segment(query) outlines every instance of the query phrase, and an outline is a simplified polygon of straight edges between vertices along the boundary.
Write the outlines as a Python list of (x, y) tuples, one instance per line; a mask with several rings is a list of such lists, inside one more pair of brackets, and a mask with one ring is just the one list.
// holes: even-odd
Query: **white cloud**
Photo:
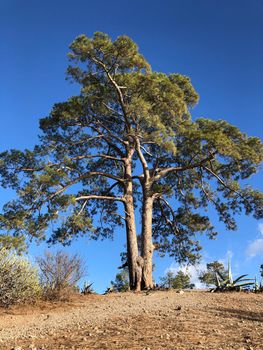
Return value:
[(252, 258), (260, 254), (263, 254), (263, 238), (259, 238), (250, 243), (247, 249), (246, 253), (249, 258)]
[(263, 236), (263, 223), (259, 223), (258, 225), (258, 229)]
[[(263, 254), (263, 238), (259, 238), (255, 240), (249, 243), (249, 244), (246, 251), (246, 255), (250, 258), (252, 258), (260, 254)], [(258, 225), (258, 229), (262, 236), (263, 236), (263, 223), (259, 223)]]

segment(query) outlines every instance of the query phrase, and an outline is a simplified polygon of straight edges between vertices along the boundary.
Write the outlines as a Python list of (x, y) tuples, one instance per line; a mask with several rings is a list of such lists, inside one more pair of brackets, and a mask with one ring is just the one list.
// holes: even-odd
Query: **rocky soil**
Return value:
[(23, 350), (98, 349), (124, 349), (157, 350), (161, 349), (174, 350), (216, 349), (263, 350), (263, 294), (230, 293), (220, 294), (194, 291), (181, 294), (174, 291), (162, 292), (154, 292), (137, 294), (129, 293), (100, 296), (94, 295), (77, 297), (70, 303), (42, 303), (33, 307), (26, 306), (7, 310), (0, 309), (0, 350)]

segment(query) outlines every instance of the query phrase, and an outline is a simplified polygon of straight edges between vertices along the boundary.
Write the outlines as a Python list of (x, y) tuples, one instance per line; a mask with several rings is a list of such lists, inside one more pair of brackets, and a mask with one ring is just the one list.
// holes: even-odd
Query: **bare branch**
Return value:
[(86, 178), (98, 175), (99, 176), (107, 177), (108, 178), (113, 179), (120, 183), (124, 183), (124, 180), (118, 177), (111, 174), (100, 172), (91, 172), (84, 174), (76, 179), (63, 186), (64, 185), (60, 185), (63, 187), (57, 191), (47, 198), (47, 200), (51, 200), (52, 199), (56, 196), (62, 193), (67, 189), (73, 185)]
[(84, 210), (86, 206), (88, 201), (87, 200), (85, 201), (84, 202), (80, 210), (77, 215), (78, 216), (80, 216), (83, 211)]
[(207, 162), (208, 162), (214, 158), (215, 153), (213, 153), (213, 154), (197, 163), (191, 164), (189, 164), (185, 166), (174, 167), (166, 168), (162, 170), (161, 168), (156, 170), (157, 174), (154, 178), (155, 181), (160, 179), (171, 173), (175, 173), (178, 172), (193, 169), (202, 166)]
[(75, 198), (76, 201), (84, 200), (86, 201), (92, 199), (101, 200), (105, 200), (118, 201), (125, 202), (125, 199), (121, 197), (104, 196), (98, 195), (89, 195), (85, 196), (86, 195)]
[(142, 150), (141, 152), (141, 147), (140, 142), (138, 138), (136, 138), (135, 141), (136, 146), (136, 150), (138, 154), (140, 160), (142, 164), (144, 176), (145, 182), (148, 182), (150, 178), (150, 174), (147, 162), (144, 156)]
[[(176, 225), (174, 225), (174, 224), (167, 216), (164, 211), (164, 209), (160, 202), (161, 201), (158, 201), (161, 211), (162, 215), (165, 220), (166, 224), (169, 225), (173, 233), (176, 234), (180, 233), (180, 232)], [(168, 203), (162, 198), (162, 199), (165, 203), (166, 204)]]
[(124, 115), (125, 121), (126, 126), (128, 130), (130, 129), (130, 125), (127, 114), (126, 107), (121, 89), (113, 78), (110, 73), (106, 67), (106, 65), (102, 62), (93, 57), (92, 60), (97, 64), (102, 67), (106, 74), (108, 78), (112, 84), (115, 88), (117, 92), (120, 102), (121, 107)]
[(209, 168), (205, 166), (202, 166), (205, 170), (215, 177), (219, 182), (221, 184), (226, 188), (232, 192), (236, 193), (238, 196), (246, 200), (246, 198), (240, 193), (226, 184), (223, 180), (224, 179), (221, 179), (219, 175), (217, 175), (214, 171)]

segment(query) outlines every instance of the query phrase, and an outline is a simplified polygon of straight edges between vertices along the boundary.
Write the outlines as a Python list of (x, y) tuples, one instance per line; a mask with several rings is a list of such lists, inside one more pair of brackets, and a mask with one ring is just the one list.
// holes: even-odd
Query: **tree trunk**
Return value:
[(152, 241), (152, 220), (153, 202), (153, 198), (144, 193), (143, 201), (142, 214), (142, 255), (144, 262), (143, 261), (142, 278), (142, 286), (141, 284), (142, 289), (146, 289), (153, 288), (152, 267), (153, 253), (154, 247)]
[(127, 255), (129, 271), (130, 290), (140, 290), (141, 280), (141, 270), (140, 266), (141, 262), (139, 258), (138, 251), (138, 246), (136, 228), (134, 206), (133, 194), (132, 173), (132, 165), (131, 161), (132, 153), (130, 153), (128, 159), (125, 163), (126, 180), (125, 191), (124, 198), (125, 196), (125, 217), (126, 227), (127, 249)]

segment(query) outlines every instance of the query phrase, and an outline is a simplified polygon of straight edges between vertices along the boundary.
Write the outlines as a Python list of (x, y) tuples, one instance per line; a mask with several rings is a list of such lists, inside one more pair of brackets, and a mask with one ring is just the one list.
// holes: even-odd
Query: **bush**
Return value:
[(31, 302), (35, 300), (40, 295), (41, 291), (38, 276), (38, 272), (37, 268), (33, 267), (31, 263), (27, 259), (5, 249), (1, 249), (0, 252), (0, 306), (4, 307), (8, 307), (14, 304), (26, 302)]
[(44, 298), (52, 300), (68, 300), (71, 294), (76, 292), (76, 285), (79, 280), (85, 275), (85, 265), (82, 260), (80, 256), (76, 254), (72, 256), (62, 251), (59, 251), (55, 253), (46, 252), (44, 256), (36, 259), (39, 265), (40, 271), (40, 282), (44, 292)]

